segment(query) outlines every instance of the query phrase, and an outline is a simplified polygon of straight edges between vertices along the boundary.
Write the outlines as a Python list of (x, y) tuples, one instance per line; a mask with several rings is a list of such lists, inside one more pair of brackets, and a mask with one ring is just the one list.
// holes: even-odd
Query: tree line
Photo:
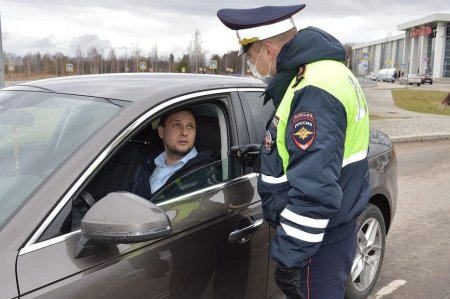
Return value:
[[(157, 44), (145, 55), (142, 49), (136, 47), (129, 53), (124, 53), (118, 54), (114, 48), (110, 49), (107, 54), (101, 49), (95, 47), (91, 47), (84, 53), (79, 46), (74, 56), (70, 56), (61, 52), (53, 53), (29, 53), (25, 55), (18, 55), (8, 52), (4, 53), (4, 67), (6, 79), (15, 75), (29, 76), (38, 75), (60, 76), (111, 73), (142, 72), (162, 72), (213, 73), (218, 74), (241, 73), (242, 66), (242, 60), (238, 55), (238, 51), (231, 51), (223, 55), (213, 54), (207, 60), (202, 44), (200, 33), (197, 29), (184, 55), (177, 58), (172, 54), (167, 56), (159, 55)], [(209, 60), (217, 60), (217, 69), (213, 70), (209, 68)], [(72, 69), (70, 72), (66, 68), (67, 64), (72, 64)], [(145, 69), (141, 68), (145, 65)]]
[[(4, 62), (5, 80), (14, 79), (14, 76), (28, 77), (36, 75), (55, 76), (113, 73), (140, 72), (172, 72), (228, 74), (242, 74), (245, 66), (242, 58), (238, 56), (238, 51), (230, 51), (224, 55), (212, 54), (207, 60), (203, 47), (200, 32), (196, 30), (193, 37), (188, 46), (185, 54), (177, 58), (172, 54), (167, 56), (159, 55), (157, 44), (146, 54), (137, 46), (130, 52), (118, 54), (114, 47), (105, 54), (103, 50), (92, 46), (84, 53), (79, 46), (74, 56), (70, 56), (60, 52), (52, 54), (48, 53), (29, 53), (25, 55), (17, 55), (13, 53), (4, 53)], [(345, 45), (347, 54), (346, 59), (348, 65), (351, 60), (351, 45)], [(217, 69), (211, 70), (208, 63), (214, 59), (217, 63)], [(67, 63), (72, 65), (72, 72), (66, 69)], [(244, 69), (244, 74), (250, 74), (248, 69)], [(145, 61), (145, 70), (140, 69)]]

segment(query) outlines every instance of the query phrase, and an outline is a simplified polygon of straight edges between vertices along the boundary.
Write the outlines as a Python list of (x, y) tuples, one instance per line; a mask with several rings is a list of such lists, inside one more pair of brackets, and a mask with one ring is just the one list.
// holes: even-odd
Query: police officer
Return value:
[(246, 54), (249, 66), (255, 76), (267, 82), (264, 104), (271, 99), (276, 109), (268, 123), (261, 149), (261, 173), (258, 180), (258, 191), (262, 199), (265, 219), (277, 230), (271, 242), (270, 255), (278, 264), (274, 275), (278, 285), (289, 298), (344, 298), (344, 284), (354, 260), (356, 247), (356, 218), (365, 209), (369, 198), (368, 161), (369, 125), (367, 104), (358, 81), (343, 63), (345, 59), (345, 50), (341, 43), (328, 33), (313, 27), (308, 27), (297, 32), (292, 17), (306, 5), (281, 6), (270, 6), (248, 9), (222, 9), (216, 14), (227, 27), (236, 31), (241, 46), (239, 54)]

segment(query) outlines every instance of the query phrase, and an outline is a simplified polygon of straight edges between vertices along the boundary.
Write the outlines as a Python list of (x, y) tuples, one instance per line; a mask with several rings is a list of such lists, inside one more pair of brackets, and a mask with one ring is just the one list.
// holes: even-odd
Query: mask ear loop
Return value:
[(269, 68), (266, 76), (270, 76), (270, 72), (272, 64), (273, 64), (273, 60), (272, 60), (269, 66)]

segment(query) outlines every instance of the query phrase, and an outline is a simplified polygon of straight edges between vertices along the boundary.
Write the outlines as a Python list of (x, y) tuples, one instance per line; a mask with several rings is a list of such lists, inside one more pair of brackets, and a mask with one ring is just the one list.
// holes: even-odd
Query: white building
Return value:
[(400, 72), (418, 74), (430, 73), (433, 78), (437, 78), (450, 77), (450, 14), (434, 14), (429, 16), (398, 25), (397, 29), (405, 33), (395, 36), (390, 36), (380, 40), (359, 44), (353, 46), (353, 72), (358, 75), (365, 75), (371, 72), (377, 73), (380, 69), (387, 68), (395, 68)]

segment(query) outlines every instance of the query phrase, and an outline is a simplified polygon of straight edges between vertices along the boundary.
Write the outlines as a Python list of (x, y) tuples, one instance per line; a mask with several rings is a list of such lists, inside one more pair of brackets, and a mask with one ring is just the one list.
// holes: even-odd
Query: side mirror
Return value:
[(112, 244), (135, 243), (144, 242), (166, 236), (171, 233), (171, 228), (169, 219), (165, 213), (158, 207), (152, 203), (136, 195), (126, 192), (111, 192), (91, 207), (81, 221), (81, 229), (82, 235), (75, 251), (75, 258), (81, 258), (95, 253), (101, 244)]

